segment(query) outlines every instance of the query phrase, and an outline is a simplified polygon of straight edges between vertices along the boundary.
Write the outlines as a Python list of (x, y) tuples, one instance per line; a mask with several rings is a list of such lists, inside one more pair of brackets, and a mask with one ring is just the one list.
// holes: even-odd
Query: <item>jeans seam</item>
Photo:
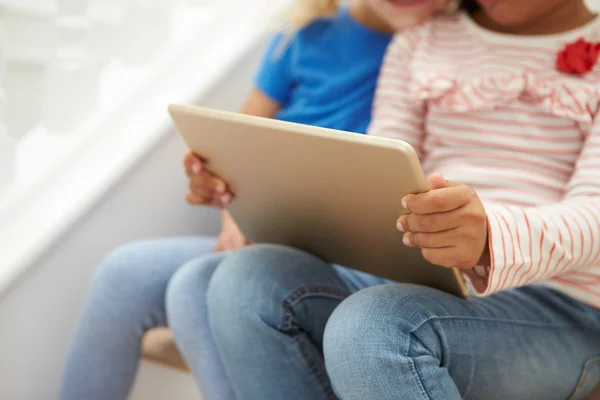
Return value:
[[(303, 341), (303, 337), (299, 335), (292, 336), (293, 340), (297, 343), (299, 349), (307, 363), (310, 375), (314, 378), (326, 397), (337, 400), (332, 387), (330, 383), (319, 372), (319, 370), (315, 363), (308, 355), (305, 351), (301, 343)], [(327, 374), (324, 375), (327, 376)]]
[(346, 289), (342, 289), (338, 287), (327, 285), (318, 285), (305, 285), (292, 291), (285, 299), (284, 301), (288, 301), (292, 305), (294, 305), (300, 301), (308, 295), (320, 295), (331, 296), (337, 298), (344, 298), (350, 295), (350, 291)]
[(409, 336), (409, 341), (410, 339), (408, 346), (406, 350), (406, 357), (410, 360), (411, 366), (414, 372), (418, 379), (419, 388), (421, 392), (422, 395), (428, 399), (431, 400), (431, 396), (427, 393), (427, 391), (423, 382), (423, 379), (415, 365), (414, 359), (413, 358), (409, 356), (410, 350), (411, 345), (414, 338), (414, 334), (411, 332)]
[(593, 357), (586, 362), (583, 369), (581, 376), (573, 393), (569, 398), (569, 400), (575, 400), (580, 393), (583, 387), (583, 385), (588, 374), (588, 368), (592, 365), (600, 362), (600, 356), (595, 356), (597, 357)]
[(337, 287), (326, 285), (305, 285), (294, 290), (284, 298), (281, 307), (281, 320), (279, 326), (279, 331), (290, 336), (296, 343), (300, 352), (307, 364), (310, 375), (314, 378), (326, 397), (332, 400), (338, 400), (328, 379), (327, 373), (321, 373), (319, 369), (311, 357), (305, 350), (303, 343), (306, 340), (302, 334), (296, 334), (288, 332), (291, 328), (293, 319), (293, 307), (308, 297), (317, 297), (328, 298), (341, 301), (350, 295), (350, 291)]
[(439, 321), (452, 320), (463, 321), (486, 322), (524, 326), (531, 327), (553, 329), (571, 328), (572, 327), (568, 324), (538, 323), (529, 321), (516, 321), (505, 319), (484, 318), (476, 317), (449, 316), (445, 317), (435, 316), (431, 316), (423, 321), (415, 328), (410, 332), (412, 333), (418, 330), (424, 325), (429, 322), (439, 320)]
[(316, 296), (328, 298), (336, 300), (343, 300), (350, 295), (349, 291), (332, 286), (324, 285), (306, 285), (292, 291), (289, 295), (285, 297), (282, 303), (282, 317), (279, 326), (279, 330), (282, 331), (289, 330), (291, 327), (292, 316), (291, 309), (302, 301), (308, 297)]

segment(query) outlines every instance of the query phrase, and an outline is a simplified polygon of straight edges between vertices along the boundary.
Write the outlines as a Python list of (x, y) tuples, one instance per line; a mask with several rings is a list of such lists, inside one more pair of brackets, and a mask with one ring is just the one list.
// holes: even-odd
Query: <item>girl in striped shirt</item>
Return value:
[[(377, 400), (394, 399), (583, 399), (600, 380), (600, 115), (600, 21), (586, 6), (584, 0), (478, 0), (470, 13), (439, 17), (397, 35), (388, 50), (378, 86), (370, 134), (405, 140), (417, 150), (432, 190), (424, 194), (407, 196), (403, 201), (407, 212), (396, 223), (404, 233), (404, 246), (419, 247), (427, 260), (442, 267), (460, 267), (478, 295), (466, 301), (426, 287), (391, 282), (335, 266), (297, 250), (267, 245), (250, 246), (227, 257), (218, 268), (207, 294), (211, 327), (226, 369), (239, 400), (256, 398), (257, 392), (271, 395), (262, 398), (311, 399)], [(399, 6), (394, 0), (369, 0), (383, 10)]]

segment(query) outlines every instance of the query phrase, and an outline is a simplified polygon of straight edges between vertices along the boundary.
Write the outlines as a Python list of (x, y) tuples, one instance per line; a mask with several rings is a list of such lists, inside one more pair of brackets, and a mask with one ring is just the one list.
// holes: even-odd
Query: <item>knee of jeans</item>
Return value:
[(130, 313), (139, 313), (140, 307), (144, 308), (151, 307), (159, 302), (164, 303), (164, 292), (167, 282), (161, 277), (150, 274), (143, 256), (146, 248), (146, 242), (134, 242), (118, 247), (106, 256), (95, 272), (91, 280), (89, 300), (98, 306), (102, 306), (103, 310), (109, 315), (121, 316), (127, 319)]
[(291, 257), (303, 256), (299, 251), (282, 246), (261, 244), (247, 247), (230, 254), (220, 263), (210, 282), (207, 297), (207, 301), (211, 322), (220, 323), (228, 323), (233, 320), (259, 317), (268, 323), (277, 324), (275, 316), (280, 312), (282, 303), (286, 294), (286, 279), (290, 277)]
[(170, 325), (176, 325), (178, 320), (182, 319), (186, 319), (187, 312), (191, 307), (195, 308), (205, 306), (207, 293), (210, 281), (216, 269), (223, 257), (223, 254), (215, 253), (190, 261), (177, 270), (169, 282), (166, 291), (166, 303), (167, 313)]
[(435, 332), (432, 334), (430, 323), (437, 312), (435, 304), (437, 291), (419, 286), (407, 284), (387, 284), (368, 288), (355, 293), (338, 306), (327, 323), (324, 339), (324, 353), (326, 366), (334, 387), (342, 396), (346, 393), (357, 393), (369, 378), (370, 374), (377, 373), (393, 356), (400, 363), (409, 359), (414, 340), (421, 341), (422, 332), (415, 333), (425, 327), (428, 332), (424, 337), (426, 344), (424, 351), (439, 354), (441, 343)]

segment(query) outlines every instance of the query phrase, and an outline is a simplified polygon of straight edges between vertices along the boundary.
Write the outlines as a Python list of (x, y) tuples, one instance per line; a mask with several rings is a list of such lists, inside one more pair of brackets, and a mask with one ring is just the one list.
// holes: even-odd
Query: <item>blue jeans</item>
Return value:
[(504, 292), (485, 298), (460, 299), (433, 289), (409, 284), (389, 283), (380, 278), (334, 266), (308, 254), (280, 246), (256, 245), (230, 254), (221, 262), (209, 285), (207, 300), (210, 326), (226, 372), (238, 400), (275, 399), (332, 400), (339, 397), (344, 400), (387, 399), (423, 400), (427, 399), (546, 400), (583, 399), (600, 379), (600, 311), (543, 286), (534, 286)]
[(209, 329), (205, 298), (210, 278), (223, 254), (211, 254), (216, 239), (210, 238), (172, 238), (143, 241), (126, 245), (111, 253), (97, 270), (92, 280), (88, 297), (68, 354), (61, 391), (61, 400), (113, 400), (126, 399), (132, 385), (141, 356), (140, 347), (143, 334), (151, 328), (169, 325), (181, 350), (205, 397), (212, 400), (235, 400), (224, 372)]

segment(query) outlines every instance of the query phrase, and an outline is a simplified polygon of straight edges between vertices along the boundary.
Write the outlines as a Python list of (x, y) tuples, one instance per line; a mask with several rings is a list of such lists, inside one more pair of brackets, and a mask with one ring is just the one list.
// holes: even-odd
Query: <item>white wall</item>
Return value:
[[(123, 242), (145, 237), (216, 232), (218, 217), (214, 211), (188, 207), (182, 199), (187, 189), (181, 163), (184, 145), (174, 132), (122, 179), (88, 215), (83, 219), (6, 294), (0, 298), (0, 399), (13, 400), (56, 400), (66, 349), (86, 292), (87, 283), (103, 255)], [(149, 365), (143, 365), (132, 399), (154, 400), (168, 397), (184, 400), (198, 398), (190, 377)], [(201, 104), (217, 108), (237, 110), (250, 87), (253, 72), (263, 49), (248, 56), (204, 99), (198, 99)]]
[(596, 11), (600, 11), (600, 0), (586, 0), (587, 3), (590, 8)]

